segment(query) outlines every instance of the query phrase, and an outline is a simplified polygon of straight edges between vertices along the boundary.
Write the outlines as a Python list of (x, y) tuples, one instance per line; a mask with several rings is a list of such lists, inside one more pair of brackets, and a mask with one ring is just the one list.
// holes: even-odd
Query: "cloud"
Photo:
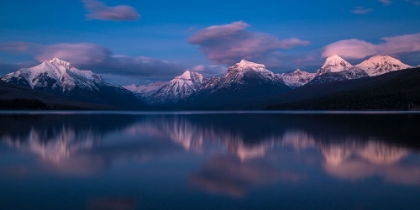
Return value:
[(373, 11), (374, 10), (370, 8), (366, 8), (359, 6), (357, 7), (356, 7), (351, 11), (352, 13), (362, 15), (367, 14)]
[(39, 49), (41, 53), (35, 56), (36, 59), (41, 62), (47, 60), (49, 60), (55, 57), (65, 60), (71, 63), (76, 66), (85, 65), (94, 65), (99, 63), (103, 63), (107, 59), (112, 56), (112, 52), (104, 47), (95, 44), (85, 43), (79, 43), (75, 44), (63, 43), (64, 44), (59, 44), (43, 46)]
[(387, 6), (393, 3), (392, 2), (391, 0), (379, 0), (379, 2), (380, 2), (384, 5), (382, 6)]
[[(63, 43), (51, 45), (40, 45), (33, 43), (12, 43), (0, 43), (0, 50), (11, 52), (17, 51), (31, 55), (40, 62), (51, 59), (55, 57), (69, 62), (76, 67), (80, 69), (88, 69), (98, 73), (140, 77), (158, 78), (169, 79), (182, 73), (185, 69), (185, 67), (177, 63), (142, 56), (134, 57), (122, 55), (114, 55), (112, 51), (100, 45), (89, 43)], [(25, 49), (19, 46), (32, 46)]]
[(86, 18), (90, 20), (95, 20), (93, 19), (101, 20), (124, 21), (130, 21), (137, 20), (141, 17), (140, 15), (136, 10), (136, 9), (130, 6), (126, 5), (121, 5), (110, 7), (108, 6), (104, 3), (100, 1), (96, 0), (81, 0), (84, 5), (85, 9), (90, 13), (86, 14)]
[(377, 46), (371, 43), (362, 40), (354, 39), (351, 39), (347, 40), (342, 40), (331, 44), (325, 47), (325, 49), (323, 53), (322, 52), (323, 57), (326, 57), (337, 54), (344, 57), (349, 58), (363, 58), (367, 56), (372, 55), (377, 53)]
[(191, 71), (198, 72), (202, 74), (206, 77), (217, 76), (219, 76), (226, 73), (228, 68), (227, 66), (223, 65), (198, 65), (191, 68), (190, 69)]
[(412, 3), (414, 5), (419, 6), (420, 4), (420, 0), (406, 0), (406, 2)]
[(1, 43), (0, 46), (0, 51), (15, 52), (24, 52), (30, 50), (33, 46), (33, 44), (32, 43), (22, 42), (8, 42), (6, 43)]
[(253, 60), (264, 57), (273, 52), (279, 49), (287, 49), (295, 47), (299, 45), (306, 45), (310, 42), (294, 38), (284, 40), (280, 40), (276, 37), (268, 34), (246, 31), (250, 24), (240, 21), (229, 24), (213, 26), (200, 30), (188, 38), (188, 42), (193, 45), (197, 45), (200, 47), (200, 51), (214, 64), (231, 64), (243, 59)]
[(271, 167), (268, 163), (260, 161), (247, 161), (243, 162), (230, 156), (222, 156), (220, 155), (211, 157), (205, 164), (198, 173), (191, 175), (189, 179), (194, 185), (204, 190), (214, 194), (223, 194), (238, 198), (244, 197), (253, 186), (263, 186), (281, 180), (289, 182), (296, 182), (303, 178), (302, 176), (292, 171), (281, 171)]
[(381, 39), (383, 43), (375, 44), (361, 40), (355, 39), (343, 40), (327, 45), (324, 49), (322, 55), (323, 57), (327, 57), (336, 54), (346, 58), (353, 59), (359, 59), (378, 54), (396, 55), (406, 53), (413, 53), (420, 52), (420, 33), (413, 34), (391, 37), (385, 37)]

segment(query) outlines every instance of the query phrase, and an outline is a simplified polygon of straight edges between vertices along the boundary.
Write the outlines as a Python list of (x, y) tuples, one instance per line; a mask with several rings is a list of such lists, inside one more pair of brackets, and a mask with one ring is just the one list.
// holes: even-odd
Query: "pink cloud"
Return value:
[(236, 33), (245, 29), (250, 26), (248, 24), (242, 21), (237, 21), (239, 22), (234, 22), (230, 24), (221, 25), (213, 26), (200, 30), (188, 39), (188, 42), (192, 44), (200, 44), (200, 43), (214, 39), (228, 38), (231, 36), (236, 34)]
[(96, 0), (81, 0), (89, 14), (86, 15), (86, 18), (90, 20), (96, 19), (99, 20), (109, 20), (118, 21), (133, 20), (137, 20), (141, 17), (136, 10), (136, 9), (130, 6), (126, 5), (121, 5), (110, 7), (108, 6), (104, 3), (100, 1)]
[(63, 43), (51, 45), (41, 45), (33, 43), (16, 43), (13, 42), (9, 43), (0, 43), (0, 50), (8, 52), (12, 52), (20, 50), (20, 53), (25, 53), (34, 56), (34, 58), (40, 62), (50, 60), (55, 57), (69, 62), (76, 67), (80, 69), (87, 69), (95, 71), (97, 73), (101, 73), (119, 75), (124, 75), (148, 77), (169, 79), (180, 74), (185, 71), (185, 67), (177, 63), (141, 56), (135, 57), (120, 55), (114, 55), (111, 50), (99, 45), (90, 43)]
[(14, 52), (24, 52), (30, 50), (33, 46), (33, 44), (25, 42), (9, 42), (5, 43), (0, 43), (0, 49), (1, 51)]
[(333, 55), (339, 55), (346, 58), (353, 59), (359, 59), (378, 54), (397, 55), (395, 54), (407, 53), (420, 52), (420, 33), (416, 34), (405, 35), (392, 37), (385, 37), (381, 39), (384, 42), (377, 44), (375, 44), (361, 40), (355, 39), (343, 40), (327, 45), (324, 49), (322, 55), (323, 57), (327, 57)]
[(61, 44), (49, 45), (41, 47), (41, 54), (35, 56), (36, 59), (41, 62), (56, 57), (69, 62), (75, 65), (83, 65), (103, 62), (105, 60), (112, 54), (111, 51), (101, 46), (94, 44), (86, 43), (82, 43), (72, 44), (65, 43)]
[(393, 37), (385, 37), (381, 39), (386, 42), (385, 43), (378, 46), (380, 52), (382, 52), (388, 54), (395, 54), (409, 52), (416, 52), (420, 51), (420, 33), (417, 34), (405, 35)]
[(188, 40), (189, 43), (195, 45), (199, 45), (202, 53), (215, 64), (231, 64), (241, 59), (254, 60), (260, 58), (265, 57), (278, 49), (287, 49), (295, 47), (299, 45), (306, 45), (310, 42), (294, 38), (284, 40), (280, 40), (276, 37), (268, 34), (263, 33), (251, 32), (246, 30), (249, 26), (247, 23), (240, 21), (229, 24), (213, 26), (201, 30), (191, 36)]
[(326, 46), (322, 54), (323, 57), (327, 57), (333, 55), (339, 55), (343, 57), (350, 58), (363, 58), (367, 56), (372, 55), (377, 53), (377, 46), (368, 42), (362, 40), (354, 39), (350, 39), (348, 40), (342, 40), (331, 44)]

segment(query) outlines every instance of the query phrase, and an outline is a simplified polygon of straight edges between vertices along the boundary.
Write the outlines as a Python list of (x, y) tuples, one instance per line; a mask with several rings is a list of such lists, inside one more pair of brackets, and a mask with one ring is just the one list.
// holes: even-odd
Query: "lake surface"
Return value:
[(171, 209), (379, 209), (420, 209), (420, 113), (360, 113), (356, 114), (342, 113), (216, 113), (142, 113), (118, 112), (114, 113), (86, 112), (23, 112), (19, 114), (4, 113), (0, 115), (0, 209), (10, 210), (68, 210), (84, 209), (91, 210)]

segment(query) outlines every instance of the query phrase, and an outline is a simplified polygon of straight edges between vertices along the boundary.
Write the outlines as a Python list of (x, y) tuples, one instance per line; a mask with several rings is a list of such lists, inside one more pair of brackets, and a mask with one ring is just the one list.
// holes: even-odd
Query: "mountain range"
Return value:
[[(380, 78), (372, 81), (379, 80), (388, 73), (413, 68), (390, 56), (374, 56), (354, 66), (339, 56), (335, 55), (327, 58), (324, 64), (314, 73), (298, 70), (288, 73), (276, 74), (269, 70), (263, 65), (244, 60), (230, 67), (225, 75), (219, 77), (207, 78), (197, 72), (187, 71), (168, 82), (158, 82), (147, 85), (136, 84), (123, 87), (109, 84), (103, 81), (101, 76), (90, 71), (79, 70), (66, 61), (55, 58), (30, 68), (24, 68), (1, 77), (0, 89), (6, 84), (24, 88), (27, 93), (14, 98), (6, 97), (0, 93), (0, 102), (15, 99), (25, 99), (38, 100), (42, 103), (47, 102), (44, 95), (49, 94), (48, 99), (53, 95), (61, 99), (64, 105), (67, 101), (86, 105), (86, 110), (96, 106), (104, 108), (117, 109), (217, 109), (261, 109), (272, 104), (279, 104), (295, 102), (303, 95), (311, 95), (312, 89), (317, 89), (321, 92), (329, 92), (329, 90), (321, 90), (323, 86), (344, 91), (349, 84), (349, 80), (360, 81), (375, 77)], [(313, 98), (323, 94), (312, 94)], [(19, 103), (15, 101), (9, 105)]]

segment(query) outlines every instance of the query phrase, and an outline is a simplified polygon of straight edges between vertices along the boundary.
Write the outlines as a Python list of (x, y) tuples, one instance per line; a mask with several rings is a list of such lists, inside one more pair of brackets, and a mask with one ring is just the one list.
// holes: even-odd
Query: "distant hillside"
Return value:
[(309, 85), (293, 90), (274, 99), (270, 99), (273, 105), (268, 106), (267, 109), (272, 110), (407, 110), (420, 109), (420, 68), (415, 68), (402, 71), (391, 72), (377, 77), (368, 77), (355, 80)]

